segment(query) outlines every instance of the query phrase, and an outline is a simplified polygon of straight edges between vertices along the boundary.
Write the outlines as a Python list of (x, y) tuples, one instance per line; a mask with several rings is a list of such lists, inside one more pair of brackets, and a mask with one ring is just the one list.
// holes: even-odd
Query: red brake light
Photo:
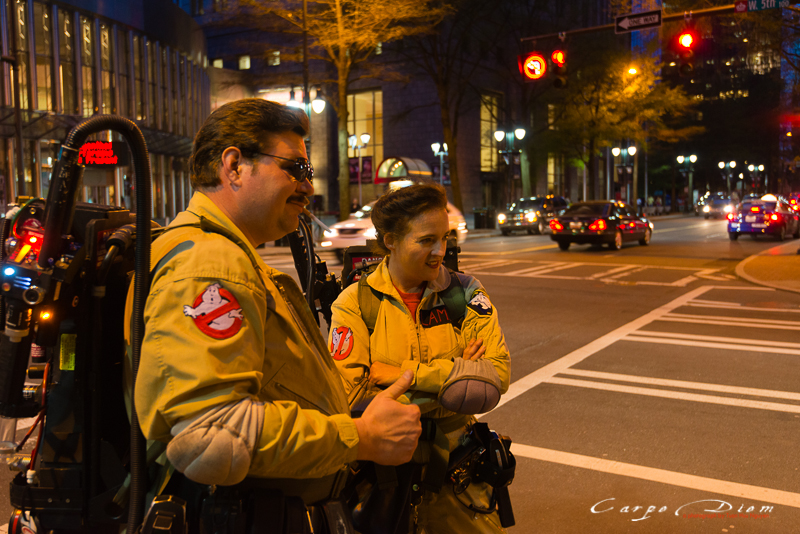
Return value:
[(770, 219), (773, 221), (777, 221), (780, 219), (780, 215), (778, 214), (771, 214)]
[(732, 213), (728, 213), (727, 215), (727, 219), (732, 221), (733, 219), (734, 221), (735, 215)]
[(549, 224), (551, 230), (556, 231), (561, 231), (565, 228), (564, 227), (560, 222), (552, 218)]
[(596, 220), (587, 227), (591, 231), (601, 231), (606, 230), (607, 226), (606, 222), (602, 219), (597, 219), (599, 220)]
[(758, 206), (753, 206), (750, 208), (751, 212), (756, 213), (760, 212), (760, 207)]

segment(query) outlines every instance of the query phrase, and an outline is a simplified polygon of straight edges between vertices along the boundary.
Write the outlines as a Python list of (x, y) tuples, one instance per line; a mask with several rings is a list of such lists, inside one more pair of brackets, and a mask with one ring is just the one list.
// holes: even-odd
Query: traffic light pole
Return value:
[[(699, 18), (701, 17), (736, 13), (734, 4), (692, 11), (688, 11), (666, 15), (662, 15), (662, 22), (666, 22), (686, 19), (687, 17), (694, 18)], [(552, 33), (522, 38), (521, 41), (534, 41), (555, 38), (560, 38), (567, 35), (575, 35), (615, 29), (616, 25), (612, 23), (604, 25)]]

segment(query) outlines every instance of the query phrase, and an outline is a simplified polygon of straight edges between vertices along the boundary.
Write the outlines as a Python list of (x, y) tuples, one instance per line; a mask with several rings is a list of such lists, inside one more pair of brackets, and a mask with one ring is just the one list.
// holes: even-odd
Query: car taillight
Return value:
[(774, 214), (774, 213), (770, 215), (769, 219), (772, 221), (779, 221), (781, 217), (780, 218), (780, 214)]
[(554, 219), (552, 219), (549, 224), (550, 227), (552, 231), (562, 231), (564, 228), (563, 224), (562, 224), (558, 221)]
[(599, 219), (597, 220), (596, 220), (587, 227), (591, 231), (602, 231), (607, 229), (607, 225), (604, 219)]
[(735, 218), (736, 217), (734, 213), (729, 213), (727, 214), (727, 218), (729, 221), (733, 221)]
[(758, 206), (753, 206), (750, 208), (751, 212), (756, 213), (760, 212), (760, 207)]

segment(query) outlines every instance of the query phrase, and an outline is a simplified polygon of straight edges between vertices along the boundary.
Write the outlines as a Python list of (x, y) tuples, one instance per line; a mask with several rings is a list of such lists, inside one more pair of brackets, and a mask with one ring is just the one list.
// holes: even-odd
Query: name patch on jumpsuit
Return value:
[(184, 315), (191, 318), (201, 332), (215, 339), (227, 339), (238, 333), (241, 328), (243, 321), (242, 309), (234, 296), (219, 283), (215, 283), (208, 286), (194, 301), (192, 306), (184, 305)]

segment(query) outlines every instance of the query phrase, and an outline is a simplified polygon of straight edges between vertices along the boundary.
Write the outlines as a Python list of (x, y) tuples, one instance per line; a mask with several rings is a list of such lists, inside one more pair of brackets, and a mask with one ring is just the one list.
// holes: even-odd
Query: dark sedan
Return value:
[(611, 249), (620, 250), (624, 242), (637, 241), (642, 245), (649, 245), (654, 225), (643, 215), (638, 215), (635, 209), (625, 203), (616, 201), (589, 201), (574, 204), (557, 217), (550, 221), (551, 237), (558, 245), (561, 250), (567, 250), (571, 243), (600, 245), (607, 244)]
[(498, 225), (503, 235), (508, 235), (513, 231), (526, 230), (528, 234), (543, 234), (548, 226), (550, 219), (569, 205), (569, 201), (563, 197), (551, 195), (541, 197), (522, 198), (497, 215)]

